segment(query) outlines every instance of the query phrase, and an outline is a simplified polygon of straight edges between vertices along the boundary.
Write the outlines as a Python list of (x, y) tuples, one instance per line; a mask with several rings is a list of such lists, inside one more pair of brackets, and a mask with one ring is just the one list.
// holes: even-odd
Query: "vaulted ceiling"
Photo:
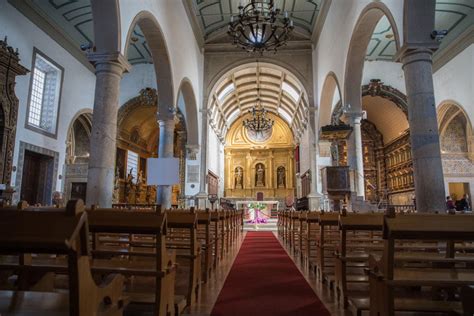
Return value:
[(239, 68), (223, 76), (216, 85), (209, 98), (210, 124), (214, 129), (219, 137), (224, 138), (228, 129), (235, 120), (244, 115), (260, 100), (265, 109), (281, 117), (292, 128), (294, 136), (299, 137), (305, 129), (308, 119), (309, 110), (307, 95), (299, 81), (291, 74), (279, 67), (265, 63), (252, 63)]

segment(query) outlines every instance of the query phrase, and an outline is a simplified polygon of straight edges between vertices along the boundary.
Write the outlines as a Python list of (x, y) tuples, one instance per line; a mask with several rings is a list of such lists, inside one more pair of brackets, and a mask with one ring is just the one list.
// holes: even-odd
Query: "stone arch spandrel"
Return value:
[(362, 106), (361, 91), (363, 72), (367, 48), (373, 32), (377, 24), (382, 17), (386, 16), (392, 27), (396, 44), (396, 50), (398, 51), (400, 47), (400, 37), (397, 25), (391, 12), (385, 4), (379, 2), (375, 3), (371, 3), (364, 8), (361, 13), (353, 30), (346, 59), (344, 82), (343, 104), (351, 103), (352, 111), (361, 111)]
[(336, 93), (339, 94), (339, 100), (343, 99), (342, 98), (341, 91), (338, 78), (335, 73), (331, 71), (327, 74), (324, 82), (318, 109), (319, 115), (318, 119), (319, 121), (319, 128), (322, 126), (327, 125), (331, 123), (331, 114), (335, 105), (333, 102)]
[[(187, 130), (187, 137), (188, 145), (195, 146), (199, 146), (199, 140), (198, 109), (196, 98), (193, 87), (191, 82), (188, 78), (184, 78), (181, 82), (177, 97), (178, 101), (180, 96), (182, 96), (184, 100), (185, 109), (184, 107), (185, 114), (185, 118)], [(175, 104), (178, 104), (177, 100), (176, 102)]]
[(131, 36), (136, 25), (138, 25), (143, 33), (151, 53), (156, 75), (158, 95), (158, 114), (163, 119), (169, 119), (174, 115), (176, 103), (175, 102), (173, 82), (173, 76), (168, 49), (164, 35), (158, 22), (152, 13), (145, 11), (140, 11), (135, 17), (130, 25), (127, 36), (124, 55), (127, 56), (127, 53)]

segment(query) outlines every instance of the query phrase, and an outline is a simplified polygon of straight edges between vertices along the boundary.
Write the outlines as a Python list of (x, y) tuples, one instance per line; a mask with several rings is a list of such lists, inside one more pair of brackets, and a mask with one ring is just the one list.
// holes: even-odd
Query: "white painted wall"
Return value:
[(209, 128), (208, 142), (207, 153), (208, 163), (207, 165), (209, 170), (216, 174), (219, 178), (219, 193), (222, 198), (224, 191), (224, 147), (218, 138), (216, 134), (212, 128)]
[(401, 63), (399, 63), (388, 61), (366, 61), (364, 64), (364, 69), (363, 74), (362, 85), (368, 85), (371, 79), (380, 79), (384, 84), (395, 88), (406, 95), (406, 90), (405, 83), (404, 74)]
[[(41, 52), (64, 68), (64, 78), (59, 109), (59, 117), (57, 139), (51, 138), (25, 128), (26, 114), (30, 81), (31, 73), (25, 76), (17, 77), (16, 94), (19, 99), (19, 105), (18, 122), (13, 165), (18, 166), (19, 141), (36, 145), (59, 153), (59, 159), (58, 176), (62, 175), (65, 158), (67, 131), (72, 120), (76, 113), (85, 108), (91, 109), (93, 107), (95, 84), (95, 75), (79, 62), (56, 42), (37, 27), (6, 1), (0, 1), (0, 34), (2, 38), (7, 34), (9, 45), (19, 49), (22, 65), (31, 70), (34, 47), (38, 48)], [(55, 190), (61, 191), (62, 181), (58, 179)], [(15, 185), (16, 175), (15, 171), (12, 176), (12, 185)]]
[(438, 107), (440, 105), (445, 101), (450, 100), (455, 102), (464, 108), (470, 119), (471, 123), (474, 123), (474, 44), (471, 45), (451, 60), (435, 73), (433, 77), (434, 81), (435, 101)]
[(133, 66), (130, 72), (124, 74), (120, 85), (120, 89), (119, 106), (121, 106), (131, 99), (139, 95), (140, 90), (148, 87), (156, 89), (157, 87), (155, 71), (153, 64), (138, 64)]

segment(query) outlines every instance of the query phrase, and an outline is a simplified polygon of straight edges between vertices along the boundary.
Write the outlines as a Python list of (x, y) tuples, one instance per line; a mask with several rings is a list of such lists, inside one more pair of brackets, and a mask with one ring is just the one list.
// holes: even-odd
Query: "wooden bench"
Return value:
[(198, 220), (197, 213), (193, 211), (187, 212), (176, 212), (172, 210), (167, 210), (168, 227), (170, 232), (167, 236), (167, 247), (176, 251), (176, 257), (178, 261), (178, 270), (177, 275), (178, 281), (182, 280), (181, 276), (188, 279), (183, 286), (177, 283), (176, 290), (178, 294), (184, 294), (186, 298), (186, 305), (191, 306), (198, 300), (201, 283), (201, 258), (202, 254), (200, 245), (197, 239), (197, 230)]
[[(386, 216), (384, 220), (383, 234), (384, 242), (383, 253), (380, 259), (375, 256), (370, 256), (368, 273), (370, 285), (370, 315), (384, 315), (391, 316), (401, 307), (397, 304), (396, 289), (406, 289), (412, 287), (446, 288), (451, 289), (474, 284), (474, 270), (469, 265), (469, 258), (457, 257), (459, 252), (456, 248), (456, 241), (474, 241), (474, 216), (470, 215), (412, 214), (408, 215)], [(407, 260), (403, 260), (402, 264), (397, 263), (397, 250), (396, 241), (422, 241), (421, 249), (429, 246), (425, 240), (437, 241), (439, 250), (445, 257), (445, 263), (441, 258), (434, 263), (430, 258), (426, 258), (424, 253), (419, 254), (418, 258), (412, 253), (409, 261), (416, 261), (417, 265), (407, 264)], [(434, 312), (445, 311), (447, 303), (420, 299), (417, 305), (416, 311)], [(453, 312), (460, 308), (460, 302), (450, 302)], [(420, 262), (425, 264), (420, 266)]]
[[(83, 201), (70, 201), (65, 209), (48, 210), (44, 212), (32, 211), (0, 210), (0, 251), (1, 255), (29, 254), (46, 254), (66, 256), (67, 265), (58, 267), (42, 265), (44, 271), (64, 272), (68, 274), (68, 294), (62, 293), (54, 293), (19, 291), (0, 291), (0, 314), (11, 315), (22, 315), (30, 313), (85, 316), (90, 315), (121, 315), (126, 301), (122, 296), (123, 276), (110, 276), (103, 285), (98, 286), (93, 280), (89, 263), (88, 220), (84, 208)], [(16, 271), (30, 271), (36, 268), (32, 266), (19, 264), (15, 267), (1, 264), (0, 268), (10, 270), (14, 267)]]
[(368, 279), (363, 270), (368, 267), (368, 262), (369, 254), (374, 252), (381, 251), (382, 247), (381, 233), (383, 225), (383, 213), (351, 213), (343, 212), (339, 218), (339, 239), (335, 256), (335, 273), (334, 280), (337, 297), (342, 297), (344, 307), (348, 307), (349, 286), (354, 285), (358, 289), (356, 296), (368, 296)]
[(154, 212), (143, 212), (109, 209), (95, 209), (89, 211), (89, 228), (93, 236), (93, 273), (104, 275), (112, 273), (119, 273), (129, 277), (152, 277), (154, 282), (154, 288), (150, 294), (135, 290), (133, 284), (127, 289), (127, 293), (133, 303), (154, 304), (154, 314), (162, 316), (175, 314), (179, 314), (179, 299), (175, 299), (174, 290), (176, 271), (176, 261), (174, 253), (168, 253), (166, 247), (167, 215)]

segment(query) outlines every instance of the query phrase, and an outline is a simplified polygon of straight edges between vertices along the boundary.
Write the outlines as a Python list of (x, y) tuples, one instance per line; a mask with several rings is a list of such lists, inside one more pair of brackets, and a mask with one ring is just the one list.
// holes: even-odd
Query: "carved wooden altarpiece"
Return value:
[(7, 44), (7, 39), (0, 41), (0, 183), (8, 185), (10, 184), (12, 169), (12, 164), (15, 140), (19, 101), (15, 94), (15, 86), (16, 76), (25, 75), (30, 71), (18, 63), (20, 62), (19, 53)]

